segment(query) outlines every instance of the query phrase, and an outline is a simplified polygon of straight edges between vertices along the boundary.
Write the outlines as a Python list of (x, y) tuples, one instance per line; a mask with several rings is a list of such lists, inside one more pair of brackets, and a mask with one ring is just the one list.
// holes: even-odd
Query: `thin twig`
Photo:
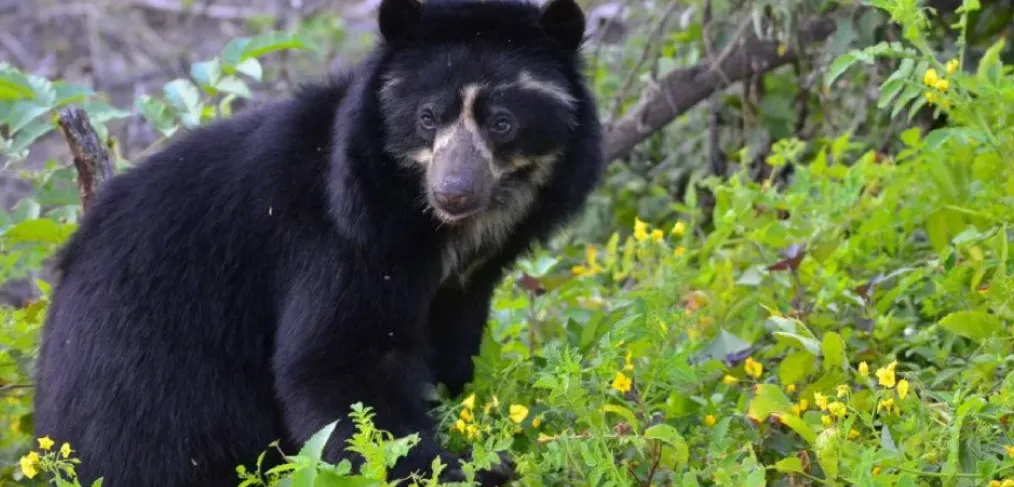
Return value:
[(10, 390), (32, 388), (36, 386), (33, 384), (7, 384), (9, 385), (0, 386), (0, 394)]
[(657, 24), (651, 36), (646, 40), (639, 58), (635, 66), (629, 73), (613, 102), (612, 106), (609, 111), (609, 118), (607, 123), (610, 123), (618, 117), (622, 106), (623, 101), (626, 97), (632, 85), (634, 80), (647, 60), (651, 51), (651, 47), (655, 44), (665, 31), (665, 27), (669, 19), (676, 9), (679, 4), (674, 1), (666, 10)]
[[(719, 151), (720, 147), (718, 124), (718, 108), (720, 97), (718, 90), (711, 95), (709, 102), (707, 154), (709, 170), (714, 175), (723, 176), (726, 172), (724, 160)], [(702, 32), (706, 56), (709, 63), (715, 66), (714, 49), (710, 33), (712, 28), (713, 12), (712, 0), (707, 0), (703, 12), (703, 27)]]
[(278, 12), (274, 10), (258, 10), (249, 8), (215, 4), (211, 2), (192, 2), (187, 7), (177, 0), (130, 0), (130, 5), (141, 8), (172, 13), (200, 16), (217, 20), (245, 20), (256, 17), (276, 16)]

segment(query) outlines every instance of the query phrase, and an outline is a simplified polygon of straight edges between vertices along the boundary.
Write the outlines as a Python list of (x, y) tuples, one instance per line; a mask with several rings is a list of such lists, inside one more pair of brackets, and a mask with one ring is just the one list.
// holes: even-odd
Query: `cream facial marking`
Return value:
[(428, 148), (424, 148), (408, 154), (407, 157), (413, 162), (423, 167), (428, 167), (432, 163), (433, 159), (433, 150)]
[(522, 89), (536, 91), (553, 98), (561, 102), (569, 108), (572, 108), (576, 103), (576, 99), (564, 88), (553, 82), (537, 79), (527, 71), (522, 70), (516, 82)]
[(392, 74), (388, 73), (383, 75), (383, 83), (381, 87), (379, 96), (382, 100), (391, 101), (394, 99), (393, 90), (404, 81), (400, 78)]
[(433, 147), (436, 153), (453, 138), (467, 134), (473, 144), (480, 152), (484, 159), (490, 161), (494, 158), (492, 151), (485, 139), (483, 138), (476, 121), (474, 112), (476, 99), (481, 86), (476, 84), (469, 84), (461, 89), (462, 105), (460, 115), (456, 123), (439, 133)]
[(478, 84), (468, 84), (461, 89), (461, 95), (462, 103), (459, 117), (454, 123), (439, 130), (436, 135), (430, 160), (434, 159), (433, 155), (438, 154), (453, 142), (459, 144), (469, 143), (478, 151), (480, 155), (489, 166), (491, 171), (495, 177), (499, 178), (503, 171), (496, 165), (492, 149), (481, 133), (475, 117), (475, 101), (482, 86)]

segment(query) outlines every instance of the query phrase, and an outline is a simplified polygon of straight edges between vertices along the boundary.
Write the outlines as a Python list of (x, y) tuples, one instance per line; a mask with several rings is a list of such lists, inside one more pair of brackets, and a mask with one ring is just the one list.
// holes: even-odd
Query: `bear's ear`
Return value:
[(540, 16), (540, 23), (545, 32), (560, 43), (563, 48), (572, 51), (578, 50), (583, 40), (585, 25), (585, 17), (579, 5), (573, 0), (548, 0), (541, 9)]
[(381, 35), (389, 43), (394, 43), (403, 40), (407, 34), (419, 19), (421, 12), (421, 3), (417, 0), (382, 0), (378, 15), (378, 24)]

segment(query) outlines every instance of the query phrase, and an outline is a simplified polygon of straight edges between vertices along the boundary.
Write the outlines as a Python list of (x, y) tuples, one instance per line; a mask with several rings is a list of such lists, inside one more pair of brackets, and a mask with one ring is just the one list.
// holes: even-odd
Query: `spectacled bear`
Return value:
[[(325, 460), (355, 459), (343, 447), (355, 429), (347, 416), (356, 401), (374, 408), (376, 425), (398, 436), (419, 433), (422, 441), (392, 469), (392, 479), (427, 472), (435, 455), (453, 468), (458, 458), (440, 446), (423, 389), (440, 382), (456, 395), (470, 379), (494, 288), (517, 258), (538, 242), (544, 242), (580, 211), (603, 171), (602, 137), (595, 102), (582, 73), (583, 10), (572, 0), (551, 0), (542, 5), (496, 0), (383, 0), (378, 12), (379, 42), (361, 63), (327, 82), (305, 86), (295, 95), (192, 130), (104, 185), (59, 256), (60, 279), (54, 287), (37, 364), (36, 433), (71, 443), (80, 456), (79, 476), (84, 483), (103, 475), (107, 486), (235, 486), (237, 464), (251, 465), (272, 440), (291, 452), (327, 423), (341, 420), (325, 448)], [(503, 485), (510, 470), (483, 472), (482, 485)]]

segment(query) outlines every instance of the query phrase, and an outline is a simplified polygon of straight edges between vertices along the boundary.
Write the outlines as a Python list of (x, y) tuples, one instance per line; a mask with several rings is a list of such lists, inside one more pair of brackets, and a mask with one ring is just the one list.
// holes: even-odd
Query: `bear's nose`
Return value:
[(440, 205), (441, 209), (454, 215), (458, 215), (468, 213), (473, 211), (477, 208), (478, 198), (476, 198), (470, 184), (458, 178), (446, 178), (438, 187), (434, 194), (436, 202)]

